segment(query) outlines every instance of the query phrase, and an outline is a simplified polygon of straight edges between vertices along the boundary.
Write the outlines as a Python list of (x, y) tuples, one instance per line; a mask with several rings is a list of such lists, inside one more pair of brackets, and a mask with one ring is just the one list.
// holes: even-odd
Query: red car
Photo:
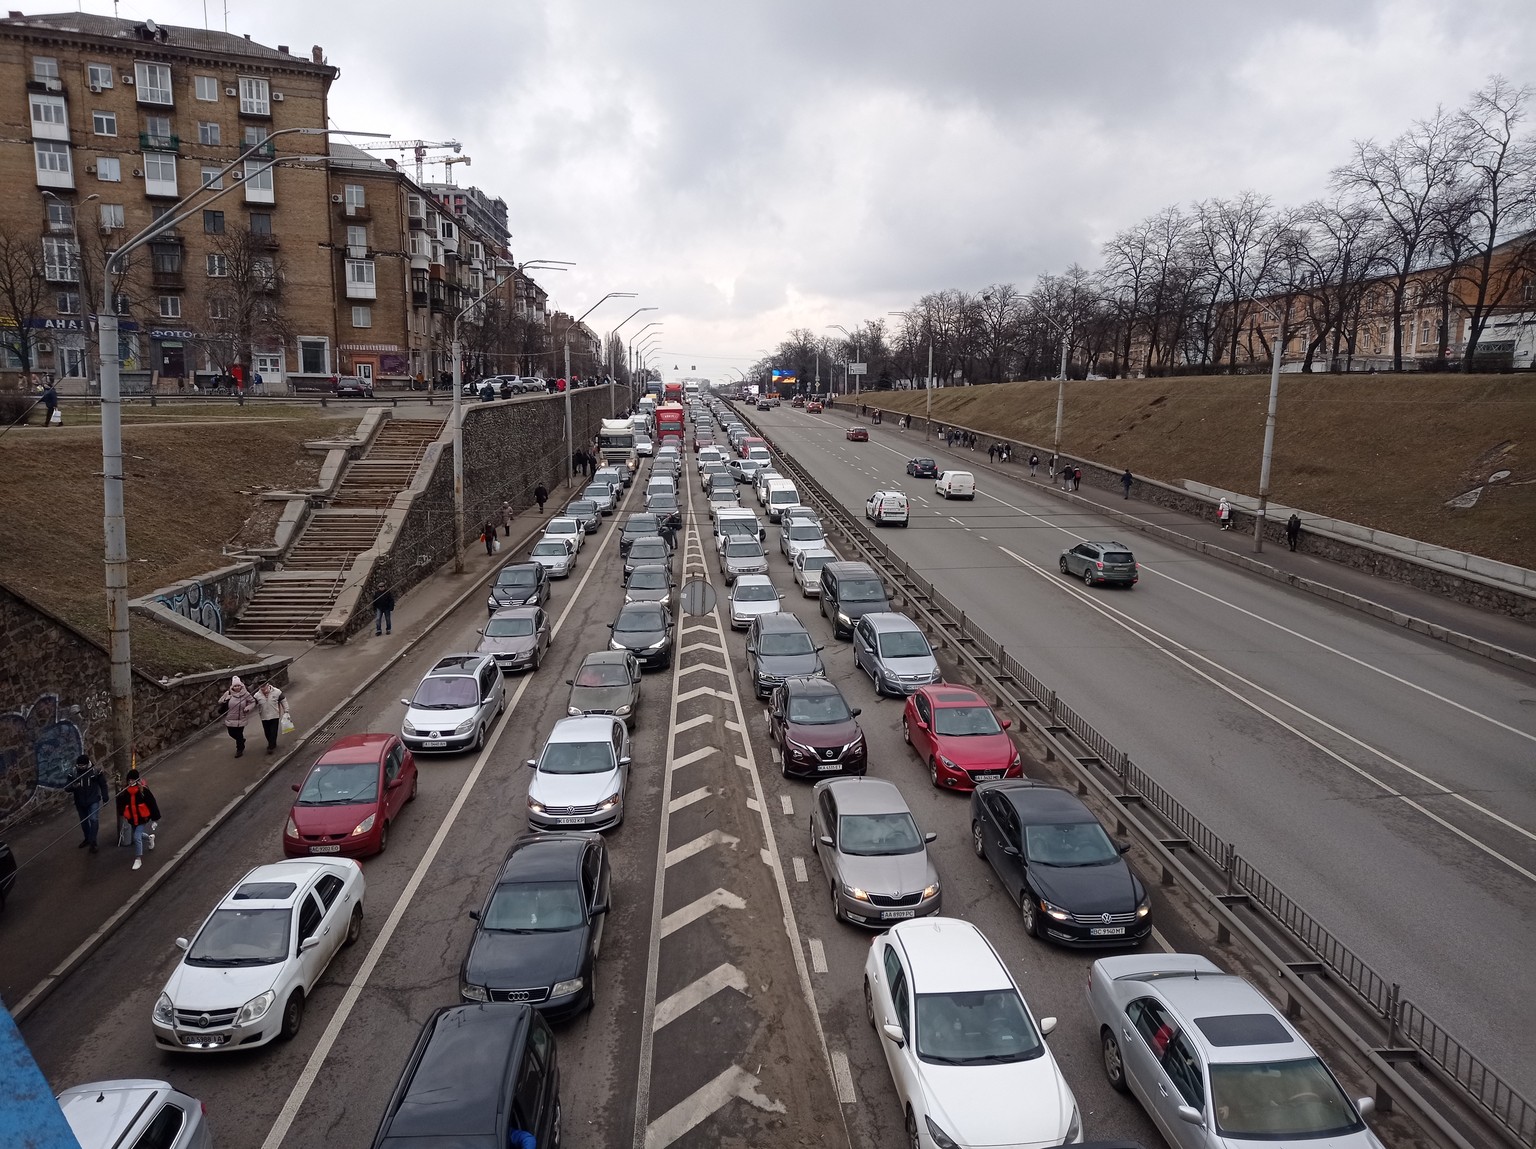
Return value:
[(845, 438), (850, 441), (869, 441), (869, 436), (867, 428), (860, 426), (851, 426), (846, 431)]
[(387, 847), (389, 829), (405, 804), (416, 797), (418, 775), (413, 755), (395, 734), (367, 733), (339, 738), (315, 762), (303, 782), (292, 785), (298, 795), (291, 810), (283, 837), (284, 854), (289, 857), (330, 854), (356, 857), (382, 853)]
[(812, 401), (807, 403), (805, 410), (809, 414), (822, 414), (824, 409), (822, 402)]
[(1007, 732), (1012, 721), (998, 718), (979, 693), (965, 687), (941, 683), (922, 687), (906, 699), (902, 722), (903, 737), (927, 765), (933, 786), (965, 792), (973, 790), (976, 783), (1006, 777), (1022, 777), (1022, 759)]

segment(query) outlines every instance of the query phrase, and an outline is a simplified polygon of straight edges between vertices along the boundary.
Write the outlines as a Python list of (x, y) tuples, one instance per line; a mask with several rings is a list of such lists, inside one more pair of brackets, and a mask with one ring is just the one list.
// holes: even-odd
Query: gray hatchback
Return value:
[(1059, 560), (1060, 573), (1069, 577), (1081, 577), (1086, 585), (1114, 585), (1133, 586), (1139, 581), (1139, 567), (1129, 547), (1114, 541), (1087, 541), (1079, 544), (1063, 552)]

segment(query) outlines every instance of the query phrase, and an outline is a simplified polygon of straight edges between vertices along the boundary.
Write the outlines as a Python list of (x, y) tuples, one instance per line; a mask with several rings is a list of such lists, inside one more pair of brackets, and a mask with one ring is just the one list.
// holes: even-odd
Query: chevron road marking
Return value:
[(699, 1005), (710, 997), (726, 988), (733, 988), (743, 995), (747, 993), (747, 982), (744, 974), (732, 964), (721, 965), (702, 977), (658, 1003), (653, 1022), (653, 1030), (659, 1030), (680, 1016)]
[(714, 829), (683, 845), (668, 850), (663, 865), (669, 868), (715, 845), (725, 845), (733, 848), (739, 843), (739, 839), (718, 829)]
[(645, 1133), (645, 1149), (664, 1149), (731, 1101), (741, 1099), (765, 1112), (786, 1113), (783, 1102), (771, 1100), (758, 1091), (759, 1079), (737, 1066), (733, 1065), (650, 1124)]

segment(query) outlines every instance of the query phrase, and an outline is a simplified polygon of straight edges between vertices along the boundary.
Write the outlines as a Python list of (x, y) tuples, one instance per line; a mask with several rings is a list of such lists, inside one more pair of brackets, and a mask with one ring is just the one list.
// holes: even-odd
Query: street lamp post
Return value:
[[(651, 321), (637, 331), (628, 344), (629, 361), (632, 381), (637, 362), (635, 353), (636, 347), (644, 333), (652, 327), (662, 326), (662, 321)], [(632, 385), (632, 403), (637, 403), (639, 399), (639, 392), (634, 390)]]
[(1277, 327), (1273, 345), (1271, 378), (1268, 399), (1255, 526), (1254, 549), (1256, 553), (1263, 552), (1263, 535), (1266, 518), (1276, 422), (1281, 363), (1285, 331), (1285, 317), (1276, 312)]
[(634, 298), (636, 293), (624, 292), (610, 292), (605, 295), (579, 317), (567, 325), (564, 335), (564, 363), (566, 383), (564, 397), (565, 440), (568, 456), (566, 461), (568, 482), (574, 483), (575, 471), (572, 407), (572, 398), (573, 382), (571, 377), (569, 343), (572, 329), (610, 298)]
[[(109, 633), (110, 691), (113, 736), (112, 762), (120, 777), (132, 767), (133, 719), (132, 672), (129, 624), (128, 567), (123, 490), (119, 329), (112, 293), (113, 275), (125, 269), (127, 255), (188, 219), (206, 204), (234, 190), (243, 180), (218, 189), (224, 177), (279, 136), (289, 134), (328, 136), (335, 134), (387, 138), (387, 133), (356, 132), (339, 129), (303, 127), (279, 129), (237, 156), (206, 183), (175, 203), (166, 213), (109, 253), (104, 262), (101, 309), (97, 317), (100, 365), (100, 392), (104, 511), (104, 561)], [(200, 201), (196, 208), (186, 206), (193, 200)]]
[[(837, 324), (828, 325), (828, 329), (835, 329), (842, 332), (854, 348), (853, 356), (857, 359), (858, 351), (858, 341), (844, 326)], [(851, 385), (850, 380), (850, 371), (851, 361), (845, 359), (845, 395), (849, 393)]]
[[(631, 320), (644, 311), (658, 310), (655, 306), (638, 308), (611, 330), (608, 341), (605, 342), (604, 353), (606, 363), (610, 346), (613, 340), (617, 339), (619, 331)], [(610, 384), (610, 417), (613, 417), (615, 413), (613, 409), (614, 399), (614, 389)], [(631, 373), (630, 386), (633, 395), (633, 381)], [(611, 369), (614, 365), (610, 363), (608, 365)]]

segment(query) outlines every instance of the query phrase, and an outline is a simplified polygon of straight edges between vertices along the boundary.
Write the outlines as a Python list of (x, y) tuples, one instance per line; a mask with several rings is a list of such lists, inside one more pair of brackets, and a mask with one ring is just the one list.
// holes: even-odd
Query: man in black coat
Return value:
[(72, 797), (84, 838), (77, 848), (88, 848), (93, 854), (98, 852), (99, 815), (101, 807), (110, 801), (111, 795), (105, 776), (91, 761), (88, 755), (82, 753), (77, 757), (75, 765), (66, 781), (65, 788)]

